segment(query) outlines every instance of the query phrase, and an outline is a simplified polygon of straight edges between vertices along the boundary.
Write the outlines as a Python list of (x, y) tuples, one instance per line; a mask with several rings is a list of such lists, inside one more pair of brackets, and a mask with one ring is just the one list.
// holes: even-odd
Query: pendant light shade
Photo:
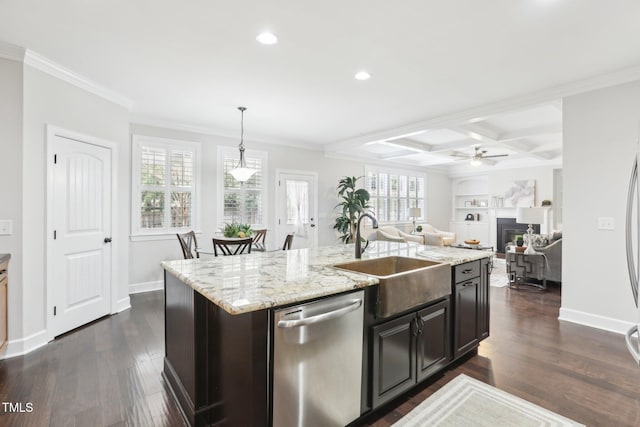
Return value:
[(241, 182), (245, 182), (251, 178), (257, 171), (256, 169), (252, 169), (247, 167), (244, 155), (245, 147), (244, 149), (243, 138), (244, 129), (243, 126), (243, 118), (246, 107), (238, 107), (241, 113), (241, 138), (239, 146), (240, 158), (239, 164), (233, 169), (228, 172), (237, 180)]

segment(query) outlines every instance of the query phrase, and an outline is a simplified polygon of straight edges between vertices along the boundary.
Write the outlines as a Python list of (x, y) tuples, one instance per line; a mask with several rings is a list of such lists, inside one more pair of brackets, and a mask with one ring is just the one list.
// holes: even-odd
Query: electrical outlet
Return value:
[(614, 230), (614, 218), (612, 217), (598, 217), (598, 229), (601, 230)]
[(12, 220), (0, 220), (0, 235), (11, 235), (12, 233)]

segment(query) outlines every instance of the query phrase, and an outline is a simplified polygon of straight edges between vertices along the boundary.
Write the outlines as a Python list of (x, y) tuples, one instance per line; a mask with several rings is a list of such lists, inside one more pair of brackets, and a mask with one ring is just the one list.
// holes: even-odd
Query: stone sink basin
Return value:
[(378, 317), (388, 317), (393, 315), (441, 298), (451, 294), (451, 266), (446, 263), (396, 256), (390, 256), (381, 258), (354, 261), (334, 265), (335, 268), (362, 273), (377, 278), (379, 282), (379, 293), (376, 313)]

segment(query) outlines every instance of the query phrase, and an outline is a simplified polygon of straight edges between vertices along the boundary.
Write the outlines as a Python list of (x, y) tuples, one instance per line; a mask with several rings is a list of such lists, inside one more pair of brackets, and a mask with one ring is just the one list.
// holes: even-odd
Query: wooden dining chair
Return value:
[(218, 251), (220, 251), (220, 254), (224, 256), (235, 255), (239, 255), (245, 253), (251, 253), (251, 248), (253, 240), (250, 236), (249, 238), (237, 239), (221, 239), (213, 238), (214, 255), (218, 257)]
[(287, 250), (291, 249), (292, 242), (294, 235), (294, 233), (291, 233), (287, 235), (284, 242), (282, 250)]
[(266, 249), (265, 242), (267, 230), (265, 229), (256, 229), (258, 230), (253, 230), (254, 234), (253, 239), (253, 250), (260, 251), (265, 251)]
[(197, 245), (196, 236), (194, 231), (190, 231), (182, 234), (177, 234), (178, 239), (183, 253), (184, 259), (193, 259), (194, 257), (193, 255), (195, 251), (196, 258), (199, 258), (199, 254), (197, 251)]

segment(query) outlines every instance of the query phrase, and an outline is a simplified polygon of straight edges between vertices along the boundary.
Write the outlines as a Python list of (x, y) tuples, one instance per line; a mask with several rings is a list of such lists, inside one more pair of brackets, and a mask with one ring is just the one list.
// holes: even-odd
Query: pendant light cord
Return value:
[(246, 166), (246, 162), (244, 158), (244, 151), (245, 151), (243, 143), (244, 128), (243, 124), (244, 112), (246, 109), (246, 107), (238, 107), (238, 108), (241, 112), (241, 139), (239, 147), (240, 155), (240, 161), (238, 167), (241, 168), (245, 168)]

